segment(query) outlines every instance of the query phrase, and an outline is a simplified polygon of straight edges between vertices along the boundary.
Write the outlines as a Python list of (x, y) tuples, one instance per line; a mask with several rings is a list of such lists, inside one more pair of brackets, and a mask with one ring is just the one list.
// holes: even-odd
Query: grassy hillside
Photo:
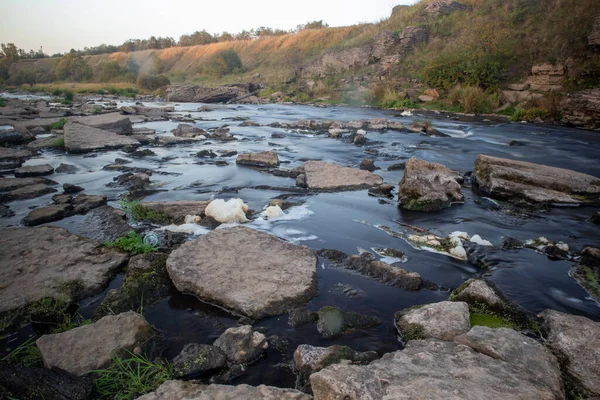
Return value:
[[(444, 15), (433, 15), (427, 10), (430, 3), (441, 0), (423, 0), (413, 6), (399, 6), (390, 17), (377, 23), (335, 28), (309, 29), (293, 34), (242, 41), (223, 42), (197, 46), (91, 56), (84, 58), (91, 72), (86, 79), (91, 82), (122, 81), (134, 82), (137, 73), (166, 74), (173, 83), (192, 83), (210, 86), (227, 83), (248, 82), (260, 74), (259, 80), (275, 89), (293, 91), (298, 88), (281, 85), (294, 76), (298, 68), (330, 52), (369, 44), (380, 31), (402, 32), (407, 26), (419, 26), (426, 29), (428, 39), (390, 69), (386, 83), (375, 88), (370, 99), (375, 101), (394, 100), (408, 78), (417, 80), (448, 95), (458, 85), (475, 87), (491, 96), (506, 84), (523, 80), (533, 65), (544, 62), (569, 64), (569, 74), (566, 90), (575, 90), (589, 87), (597, 87), (600, 81), (600, 59), (598, 53), (587, 46), (587, 36), (591, 33), (595, 19), (600, 13), (600, 3), (596, 0), (458, 0), (468, 9)], [(343, 80), (354, 75), (372, 75), (375, 68), (348, 71), (333, 71), (329, 76), (317, 78), (317, 90), (304, 94), (304, 98), (326, 95), (333, 97), (339, 95)], [(50, 79), (60, 59), (18, 61), (11, 69), (11, 78), (25, 73)], [(223, 68), (219, 67), (220, 54), (232, 49), (241, 59), (242, 68)], [(108, 69), (110, 62), (123, 68), (111, 75), (101, 72)]]

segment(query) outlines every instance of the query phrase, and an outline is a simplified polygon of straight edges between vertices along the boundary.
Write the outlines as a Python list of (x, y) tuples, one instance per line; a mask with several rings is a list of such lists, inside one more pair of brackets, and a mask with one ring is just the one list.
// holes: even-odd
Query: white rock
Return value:
[(263, 213), (264, 216), (268, 218), (275, 218), (280, 217), (284, 215), (283, 210), (277, 205), (273, 206), (271, 206), (267, 207)]
[(494, 245), (490, 242), (481, 238), (479, 235), (474, 235), (470, 240), (470, 242), (483, 246), (492, 246)]
[(460, 238), (455, 236), (449, 236), (448, 238), (450, 241), (455, 247), (462, 246), (462, 242)]
[(566, 243), (560, 242), (556, 244), (556, 247), (563, 251), (568, 252), (569, 252), (569, 247)]
[(366, 131), (362, 129), (358, 129), (357, 132), (357, 134), (362, 135), (366, 135), (367, 133)]
[(212, 217), (219, 222), (223, 223), (244, 222), (248, 221), (245, 214), (249, 207), (240, 199), (232, 199), (225, 201), (221, 199), (217, 199), (212, 201), (205, 209), (205, 215)]
[(452, 237), (456, 237), (460, 239), (469, 241), (471, 239), (468, 233), (466, 232), (457, 231), (453, 232), (448, 236)]
[(184, 219), (184, 223), (187, 224), (197, 224), (201, 222), (201, 217), (197, 215), (186, 215)]
[(457, 246), (449, 250), (451, 255), (452, 255), (457, 258), (464, 260), (468, 259), (467, 258), (467, 254), (463, 246)]

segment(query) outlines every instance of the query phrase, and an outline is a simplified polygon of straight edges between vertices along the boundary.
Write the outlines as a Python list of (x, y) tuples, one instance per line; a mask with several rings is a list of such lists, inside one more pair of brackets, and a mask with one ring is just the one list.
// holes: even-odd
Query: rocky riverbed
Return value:
[[(422, 115), (359, 108), (286, 105), (227, 105), (126, 100), (115, 98), (81, 98), (70, 108), (43, 97), (16, 98), (0, 109), (0, 296), (1, 334), (0, 393), (31, 398), (32, 387), (47, 398), (85, 398), (98, 395), (91, 371), (113, 367), (113, 357), (140, 354), (174, 364), (170, 380), (144, 398), (376, 399), (420, 396), (426, 398), (562, 398), (575, 395), (600, 396), (597, 377), (600, 372), (600, 168), (597, 151), (600, 137), (595, 133), (561, 127), (458, 118), (443, 113)], [(14, 354), (20, 344), (39, 356), (30, 364)], [(136, 247), (115, 246), (124, 237), (140, 241)], [(56, 383), (69, 381), (68, 392), (55, 391)]]

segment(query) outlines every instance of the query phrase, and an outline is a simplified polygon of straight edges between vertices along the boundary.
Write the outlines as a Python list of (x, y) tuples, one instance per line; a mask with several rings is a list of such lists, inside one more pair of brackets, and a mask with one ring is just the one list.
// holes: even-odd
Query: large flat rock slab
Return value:
[(381, 177), (370, 172), (354, 168), (345, 167), (330, 163), (319, 161), (309, 161), (304, 164), (307, 188), (313, 190), (331, 191), (346, 190), (358, 190), (365, 189), (382, 184), (383, 180)]
[[(553, 390), (542, 381), (538, 381), (517, 365), (479, 353), (467, 346), (456, 343), (433, 340), (410, 341), (404, 350), (387, 354), (366, 366), (336, 364), (309, 376), (315, 399), (322, 400), (347, 399), (451, 399), (502, 399), (554, 399), (558, 398)], [(536, 361), (532, 360), (527, 367), (538, 368)]]
[(413, 339), (431, 339), (450, 340), (456, 336), (468, 332), (470, 328), (469, 308), (466, 302), (460, 302), (444, 301), (437, 303), (429, 304), (419, 307), (410, 308), (397, 313), (395, 317), (396, 326), (407, 340)]
[(316, 255), (310, 249), (283, 241), (272, 235), (243, 227), (219, 229), (184, 244), (171, 253), (167, 261), (167, 268), (170, 276), (178, 290), (194, 295), (201, 299), (255, 319), (273, 315), (279, 315), (296, 306), (304, 303), (316, 294)]
[(143, 316), (132, 311), (129, 311), (121, 314), (105, 316), (93, 324), (85, 325), (62, 333), (42, 336), (36, 342), (41, 353), (44, 364), (48, 369), (56, 367), (76, 375), (80, 375), (109, 366), (115, 356), (127, 356), (126, 350), (132, 352), (135, 347), (143, 345), (153, 334), (153, 329)]
[(567, 373), (578, 383), (586, 396), (591, 397), (600, 397), (600, 324), (582, 316), (571, 315), (552, 310), (545, 310), (538, 317), (542, 319), (542, 330), (547, 336), (547, 345), (564, 359)]
[(114, 133), (110, 131), (89, 126), (76, 122), (69, 122), (64, 127), (64, 133), (65, 149), (70, 152), (77, 153), (87, 152), (101, 150), (115, 149), (127, 146), (139, 146), (140, 142), (135, 139)]
[(483, 155), (479, 155), (476, 160), (473, 174), (475, 183), (484, 191), (494, 197), (518, 203), (565, 204), (576, 204), (599, 203), (600, 189), (600, 178), (574, 171), (521, 161), (500, 158)]
[(404, 175), (399, 188), (399, 199), (401, 207), (406, 209), (420, 211), (437, 211), (451, 206), (452, 202), (462, 202), (464, 198), (461, 189), (462, 176), (441, 164), (431, 163), (423, 160), (419, 160), (413, 157), (406, 164)]
[(83, 117), (74, 120), (80, 123), (89, 126), (105, 130), (119, 134), (133, 134), (133, 128), (130, 118), (117, 112)]
[(89, 296), (101, 291), (115, 271), (128, 260), (127, 255), (110, 249), (103, 248), (99, 243), (73, 235), (64, 229), (55, 227), (37, 227), (35, 228), (8, 228), (0, 230), (0, 314), (20, 309), (44, 297), (69, 296), (75, 300)]
[(161, 385), (156, 391), (145, 395), (138, 398), (138, 400), (232, 400), (311, 400), (312, 396), (306, 394), (296, 390), (279, 388), (262, 385), (255, 387), (244, 384), (234, 386), (214, 384), (208, 385), (202, 385), (191, 382), (176, 380), (170, 380)]

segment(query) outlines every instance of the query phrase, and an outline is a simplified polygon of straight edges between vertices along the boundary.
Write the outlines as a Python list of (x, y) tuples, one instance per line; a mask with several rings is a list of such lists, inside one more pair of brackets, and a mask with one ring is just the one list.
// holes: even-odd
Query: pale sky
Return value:
[(418, 0), (303, 0), (299, 1), (267, 0), (100, 0), (0, 0), (0, 43), (14, 43), (20, 48), (37, 50), (41, 45), (45, 53), (50, 54), (99, 45), (103, 43), (118, 45), (131, 38), (148, 38), (152, 36), (171, 36), (177, 41), (181, 35), (204, 29), (213, 34), (225, 31), (233, 33), (263, 26), (288, 30), (309, 21), (322, 20), (332, 26), (341, 26), (365, 22), (375, 22), (389, 16), (394, 5), (403, 4), (413, 4)]

